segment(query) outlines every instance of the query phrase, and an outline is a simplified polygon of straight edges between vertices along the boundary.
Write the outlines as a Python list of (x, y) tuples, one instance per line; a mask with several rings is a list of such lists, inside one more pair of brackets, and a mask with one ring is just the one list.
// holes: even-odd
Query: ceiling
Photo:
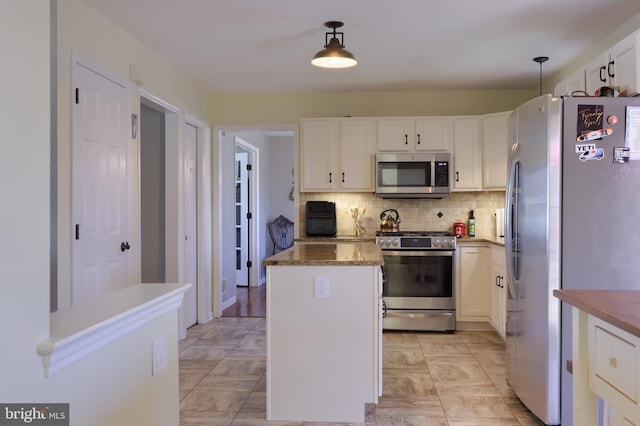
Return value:
[[(531, 58), (546, 55), (551, 59), (543, 65), (543, 75), (550, 75), (574, 60), (612, 31), (640, 12), (640, 0), (450, 0), (437, 2), (430, 0), (399, 0), (394, 2), (374, 0), (84, 0), (155, 52), (216, 93), (263, 93), (286, 92), (488, 89), (529, 89), (538, 87), (540, 68)], [(360, 63), (354, 68), (338, 70), (319, 69), (309, 64), (313, 55), (324, 47), (326, 29), (323, 24), (331, 20), (343, 21), (344, 45)]]

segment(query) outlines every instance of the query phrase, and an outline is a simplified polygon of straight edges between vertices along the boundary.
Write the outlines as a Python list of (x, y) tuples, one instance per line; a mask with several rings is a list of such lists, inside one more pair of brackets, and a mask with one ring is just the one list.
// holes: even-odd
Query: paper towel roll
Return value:
[(504, 237), (504, 208), (498, 208), (500, 209), (496, 209), (496, 237)]

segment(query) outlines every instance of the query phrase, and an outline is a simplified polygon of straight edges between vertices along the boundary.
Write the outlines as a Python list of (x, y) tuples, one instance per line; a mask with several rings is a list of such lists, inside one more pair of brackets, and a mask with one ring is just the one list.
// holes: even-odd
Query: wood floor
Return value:
[(236, 287), (236, 303), (223, 311), (222, 316), (225, 317), (253, 317), (262, 318), (266, 317), (266, 284), (258, 287)]

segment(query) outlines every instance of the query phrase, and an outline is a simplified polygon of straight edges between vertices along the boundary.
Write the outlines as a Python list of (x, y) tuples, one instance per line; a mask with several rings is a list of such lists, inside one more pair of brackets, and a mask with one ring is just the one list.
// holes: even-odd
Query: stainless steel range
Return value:
[(454, 252), (456, 248), (456, 239), (453, 233), (417, 231), (387, 232), (377, 231), (376, 242), (381, 248), (384, 259), (383, 274), (383, 328), (399, 330), (444, 331), (455, 331), (455, 303), (453, 271), (454, 265)]

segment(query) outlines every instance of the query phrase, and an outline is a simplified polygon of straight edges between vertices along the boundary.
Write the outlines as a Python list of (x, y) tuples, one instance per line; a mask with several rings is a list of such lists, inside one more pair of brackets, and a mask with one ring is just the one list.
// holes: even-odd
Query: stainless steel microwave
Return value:
[(378, 153), (375, 157), (376, 188), (375, 195), (382, 198), (443, 198), (451, 194), (451, 154), (446, 152), (417, 152), (415, 153)]

